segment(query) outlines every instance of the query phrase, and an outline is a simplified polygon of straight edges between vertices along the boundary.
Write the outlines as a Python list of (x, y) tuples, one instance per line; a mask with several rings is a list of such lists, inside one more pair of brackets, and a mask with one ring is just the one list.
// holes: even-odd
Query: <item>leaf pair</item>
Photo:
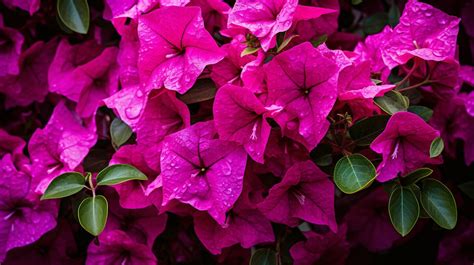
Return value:
[[(390, 219), (395, 229), (403, 236), (407, 235), (414, 227), (419, 217), (425, 214), (432, 219), (441, 227), (448, 229), (453, 229), (457, 222), (457, 209), (455, 200), (449, 189), (439, 181), (432, 179), (423, 179), (431, 174), (432, 170), (423, 168), (415, 171), (404, 177), (409, 179), (410, 186), (398, 185), (392, 190), (390, 197), (388, 207)], [(414, 184), (420, 182), (421, 188)]]
[[(51, 182), (43, 195), (40, 199), (55, 199), (67, 197), (77, 193), (86, 188), (92, 190), (93, 196), (85, 198), (78, 207), (78, 217), (80, 225), (88, 232), (97, 237), (104, 229), (107, 221), (108, 211), (108, 203), (106, 198), (101, 195), (95, 195), (95, 190), (97, 186), (112, 185), (119, 184), (131, 180), (148, 180), (145, 175), (133, 166), (124, 164), (116, 164), (108, 167), (99, 172), (96, 178), (97, 185), (93, 186), (92, 175), (89, 173), (85, 176), (77, 172), (68, 172), (60, 175)], [(89, 182), (89, 187), (86, 186)]]

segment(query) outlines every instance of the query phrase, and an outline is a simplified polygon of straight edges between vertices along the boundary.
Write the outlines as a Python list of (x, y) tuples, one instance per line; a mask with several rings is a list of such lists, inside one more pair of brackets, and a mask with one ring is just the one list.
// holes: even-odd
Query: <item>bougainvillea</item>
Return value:
[(474, 264), (474, 167), (474, 26), (472, 1), (394, 0), (108, 0), (1, 0), (0, 9), (0, 264), (268, 264), (393, 264), (410, 261), (422, 264)]

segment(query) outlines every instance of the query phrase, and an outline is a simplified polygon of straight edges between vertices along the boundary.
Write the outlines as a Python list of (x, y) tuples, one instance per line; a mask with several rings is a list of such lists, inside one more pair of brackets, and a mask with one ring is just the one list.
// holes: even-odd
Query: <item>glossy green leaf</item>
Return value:
[(102, 232), (105, 227), (107, 221), (108, 211), (108, 204), (106, 199), (103, 195), (99, 195), (94, 197), (89, 197), (83, 200), (79, 206), (78, 211), (78, 217), (80, 225), (88, 232), (94, 236), (98, 236)]
[(368, 17), (363, 21), (363, 29), (365, 33), (369, 35), (371, 34), (375, 34), (381, 31), (388, 22), (388, 17), (387, 13), (375, 13), (375, 14)]
[(385, 93), (384, 96), (374, 98), (374, 100), (375, 104), (379, 106), (383, 111), (391, 115), (397, 112), (401, 111), (405, 111), (408, 109), (409, 103), (409, 99), (405, 96), (403, 96), (400, 92), (392, 90)]
[(66, 27), (67, 27), (73, 31), (83, 34), (86, 34), (88, 30), (90, 21), (90, 14), (88, 5), (87, 0), (57, 0), (57, 10), (59, 17)]
[(396, 3), (393, 3), (390, 8), (388, 12), (388, 23), (392, 28), (396, 26), (399, 22), (400, 15), (400, 11)]
[(111, 165), (99, 172), (96, 178), (98, 187), (100, 185), (113, 185), (125, 182), (131, 180), (147, 180), (147, 176), (134, 167), (130, 165), (124, 164), (118, 164), (114, 165)]
[(403, 185), (410, 185), (416, 183), (421, 180), (429, 176), (433, 173), (433, 170), (429, 168), (419, 168), (409, 173), (401, 178)]
[(411, 189), (402, 186), (398, 186), (392, 190), (389, 201), (388, 207), (390, 219), (395, 229), (400, 235), (405, 236), (412, 230), (416, 223), (419, 217), (420, 210), (417, 198)]
[(246, 47), (241, 53), (241, 57), (252, 54), (258, 51), (259, 49), (260, 51), (260, 47), (255, 47), (257, 48), (251, 47)]
[(311, 43), (315, 48), (322, 44), (326, 42), (328, 38), (328, 36), (329, 35), (325, 34), (323, 35), (322, 35), (316, 39), (311, 41)]
[(262, 248), (264, 249), (259, 249), (255, 251), (251, 257), (249, 264), (252, 265), (277, 265), (277, 253), (273, 250), (269, 248)]
[(182, 101), (187, 104), (192, 104), (201, 102), (213, 99), (215, 96), (217, 89), (217, 88), (214, 82), (210, 79), (198, 79), (195, 83), (192, 88), (182, 95), (178, 95), (178, 98)]
[(433, 110), (429, 108), (424, 106), (420, 106), (414, 105), (415, 106), (410, 106), (408, 109), (409, 112), (416, 114), (421, 117), (421, 118), (427, 122), (430, 120), (433, 114)]
[[(419, 187), (415, 184), (410, 184), (412, 185), (406, 186), (406, 187), (410, 188), (414, 193), (416, 196), (419, 203), (421, 202), (421, 198), (420, 200), (421, 195), (421, 191)], [(422, 218), (429, 219), (430, 217), (426, 212), (422, 206), (420, 204), (420, 211), (419, 218)]]
[(436, 137), (432, 142), (430, 148), (430, 157), (433, 158), (439, 156), (442, 152), (444, 148), (444, 143), (441, 137)]
[(429, 216), (440, 226), (446, 229), (452, 229), (456, 226), (457, 220), (457, 208), (455, 200), (452, 194), (448, 188), (443, 184), (440, 181), (430, 178), (421, 181), (421, 191), (420, 200), (421, 204)]
[(320, 143), (317, 147), (310, 152), (310, 156), (311, 158), (317, 165), (322, 167), (331, 165), (333, 162), (332, 155), (333, 151), (331, 146), (329, 144)]
[(347, 194), (351, 194), (361, 190), (369, 186), (373, 182), (376, 177), (376, 171), (374, 165), (367, 158), (360, 154), (352, 154), (354, 155), (346, 156), (342, 157), (336, 164), (334, 171), (334, 181), (338, 188), (343, 192)]
[(122, 145), (128, 141), (132, 134), (132, 130), (131, 129), (128, 125), (118, 118), (115, 118), (112, 122), (110, 126), (110, 132), (112, 143), (112, 144), (116, 150), (117, 149)]
[(366, 146), (370, 145), (375, 138), (383, 131), (389, 119), (389, 115), (378, 115), (363, 119), (358, 121), (349, 128), (349, 133), (352, 139), (357, 142), (357, 145), (362, 146)]
[(351, 2), (353, 5), (357, 5), (363, 2), (363, 0), (351, 0)]
[(42, 200), (47, 199), (54, 199), (66, 197), (74, 194), (82, 190), (85, 186), (85, 179), (83, 175), (77, 172), (68, 172), (60, 175), (51, 181), (46, 190), (41, 198)]
[(281, 51), (290, 43), (293, 38), (298, 37), (298, 35), (293, 35), (283, 41), (281, 44), (282, 45), (279, 45), (277, 49), (277, 53), (279, 53)]
[(474, 181), (469, 181), (464, 183), (463, 183), (459, 185), (458, 186), (461, 191), (466, 194), (469, 198), (474, 199)]

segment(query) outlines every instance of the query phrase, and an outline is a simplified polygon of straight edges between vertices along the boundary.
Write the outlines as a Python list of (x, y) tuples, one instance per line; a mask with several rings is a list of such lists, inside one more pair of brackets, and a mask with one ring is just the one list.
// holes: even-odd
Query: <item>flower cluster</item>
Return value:
[(419, 1), (255, 0), (110, 0), (98, 1), (2, 0), (0, 10), (0, 264), (292, 264), (345, 264), (350, 254), (353, 263), (370, 263), (393, 258), (393, 254), (436, 261), (440, 264), (470, 264), (474, 262), (473, 176), (474, 148), (474, 66), (474, 39), (473, 2), (434, 7)]

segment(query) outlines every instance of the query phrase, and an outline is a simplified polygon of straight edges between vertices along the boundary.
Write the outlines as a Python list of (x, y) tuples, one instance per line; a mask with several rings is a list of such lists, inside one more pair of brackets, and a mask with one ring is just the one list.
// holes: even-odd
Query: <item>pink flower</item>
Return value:
[(322, 15), (335, 12), (330, 9), (302, 6), (298, 6), (298, 0), (265, 0), (261, 1), (249, 0), (237, 0), (229, 15), (228, 27), (242, 27), (247, 29), (259, 39), (263, 50), (267, 51), (275, 46), (276, 42), (276, 34), (280, 32), (285, 32), (291, 27), (293, 20), (307, 20), (316, 18)]
[(108, 97), (117, 91), (118, 87), (118, 69), (116, 63), (117, 48), (113, 47), (103, 49), (92, 41), (76, 45), (70, 45), (66, 40), (62, 40), (58, 47), (55, 57), (50, 67), (48, 77), (50, 85), (50, 91), (58, 93), (78, 103), (76, 109), (78, 113), (81, 117), (88, 117), (95, 113), (96, 109), (102, 104), (102, 100)]
[(445, 264), (460, 265), (472, 263), (472, 261), (474, 258), (474, 254), (472, 251), (472, 247), (474, 243), (474, 222), (465, 220), (457, 226), (456, 230), (448, 234), (444, 237), (440, 243), (439, 248), (437, 260), (438, 264)]
[(296, 243), (289, 249), (295, 265), (311, 265), (315, 264), (328, 265), (341, 265), (346, 264), (346, 259), (349, 255), (350, 247), (349, 243), (345, 240), (347, 227), (344, 225), (339, 230), (337, 234), (330, 231), (324, 234), (319, 234), (315, 232), (311, 231), (303, 233), (307, 239)]
[(21, 138), (17, 136), (11, 135), (7, 132), (2, 129), (0, 129), (0, 158), (4, 157), (5, 155), (10, 154), (13, 162), (16, 166), (16, 162), (23, 160), (24, 156), (23, 154), (23, 150), (26, 144), (24, 140)]
[(443, 61), (449, 58), (454, 58), (456, 47), (456, 41), (460, 19), (446, 14), (439, 10), (427, 4), (414, 0), (410, 0), (406, 5), (402, 15), (400, 18), (400, 23), (394, 28), (389, 41), (385, 45), (382, 51), (383, 60), (387, 66), (391, 69), (398, 65), (402, 65), (408, 62), (412, 57), (418, 57), (427, 61)]
[(0, 79), (8, 75), (16, 75), (20, 73), (19, 64), (19, 60), (24, 39), (21, 33), (15, 29), (4, 26), (2, 18), (0, 14)]
[(249, 248), (261, 243), (270, 243), (275, 240), (273, 230), (271, 224), (259, 210), (253, 208), (240, 199), (228, 213), (224, 227), (219, 224), (205, 212), (197, 212), (194, 216), (194, 223), (196, 235), (208, 250), (213, 254), (221, 254), (222, 249), (240, 243), (242, 247)]
[(23, 10), (28, 11), (30, 15), (32, 15), (37, 11), (39, 10), (41, 2), (40, 0), (3, 0), (2, 3), (11, 8), (17, 7)]
[(381, 32), (373, 35), (369, 35), (363, 42), (359, 42), (353, 51), (358, 54), (361, 61), (370, 61), (371, 72), (377, 75), (381, 80), (386, 81), (390, 73), (390, 71), (383, 61), (382, 54), (382, 50), (385, 44), (391, 39), (392, 30), (388, 25)]
[(119, 230), (126, 232), (131, 239), (138, 243), (148, 245), (151, 249), (156, 238), (156, 237), (164, 231), (167, 221), (167, 215), (163, 214), (159, 215), (157, 209), (152, 206), (140, 209), (122, 209), (117, 203), (117, 196), (110, 194), (108, 197), (110, 202), (109, 205), (110, 206), (109, 215), (104, 233), (106, 233), (110, 231)]
[(262, 164), (266, 145), (269, 137), (271, 128), (266, 119), (266, 114), (268, 111), (252, 92), (245, 88), (231, 85), (226, 85), (220, 88), (216, 95), (213, 108), (214, 111), (215, 125), (221, 139), (234, 141), (244, 145), (246, 152), (256, 161)]
[(113, 260), (115, 264), (146, 265), (153, 265), (157, 264), (156, 258), (152, 252), (150, 247), (144, 244), (137, 242), (124, 232), (119, 230), (115, 230), (102, 233), (99, 237), (100, 245), (97, 245), (93, 242), (90, 243), (88, 248), (86, 264), (89, 265), (109, 265)]
[(61, 265), (65, 264), (72, 265), (79, 265), (84, 263), (83, 259), (78, 257), (79, 252), (75, 240), (72, 227), (65, 221), (59, 223), (57, 227), (44, 235), (34, 243), (23, 247), (10, 250), (5, 260), (2, 264), (9, 265), (23, 265), (38, 264)]
[(383, 160), (379, 165), (377, 169), (378, 174), (377, 178), (381, 183), (395, 178), (400, 174), (406, 174), (426, 164), (438, 164), (442, 163), (442, 157), (430, 158), (430, 147), (431, 143), (435, 138), (440, 136), (440, 133), (429, 125), (421, 118), (417, 115), (409, 112), (397, 112), (391, 116), (383, 132), (374, 140), (370, 146), (372, 150), (382, 155)]
[(207, 65), (214, 64), (223, 59), (224, 55), (220, 50), (211, 36), (205, 29), (199, 7), (163, 7), (144, 15), (139, 19), (138, 34), (140, 42), (139, 59), (138, 65), (141, 80), (150, 88), (160, 88), (163, 86), (168, 89), (176, 91), (182, 94), (189, 90), (203, 70)]
[(327, 58), (333, 55), (321, 48), (314, 48), (308, 41), (297, 46), (274, 57), (264, 68), (266, 76), (268, 88), (268, 99), (271, 104), (283, 107), (283, 111), (277, 114), (275, 119), (282, 129), (283, 134), (302, 143), (310, 150), (314, 148), (324, 136), (329, 126), (329, 122), (326, 119), (336, 100), (337, 94), (337, 80), (339, 69), (335, 62), (334, 58)]
[(6, 107), (18, 106), (16, 105), (25, 106), (30, 104), (33, 102), (42, 102), (48, 93), (49, 86), (48, 83), (48, 70), (54, 56), (58, 41), (56, 40), (52, 40), (47, 43), (40, 41), (35, 43), (21, 54), (18, 63), (20, 70), (19, 75), (12, 75), (5, 78), (5, 81), (0, 84), (0, 91), (6, 91), (7, 97)]
[(84, 122), (78, 117), (76, 113), (68, 109), (64, 102), (60, 102), (55, 108), (53, 113), (47, 125), (42, 129), (37, 129), (32, 136), (28, 145), (28, 149), (32, 163), (33, 183), (38, 184), (37, 191), (42, 193), (46, 188), (50, 181), (63, 172), (71, 171), (75, 169), (79, 166), (91, 147), (96, 143), (97, 137), (95, 133), (95, 125), (90, 126), (84, 125)]
[(372, 252), (379, 252), (389, 249), (398, 240), (402, 238), (395, 230), (390, 222), (387, 207), (389, 196), (387, 192), (385, 192), (383, 188), (379, 187), (353, 205), (351, 207), (345, 216), (343, 221), (348, 225), (347, 238), (353, 244), (360, 244)]
[(323, 225), (327, 225), (333, 231), (337, 231), (337, 226), (334, 209), (334, 185), (328, 178), (328, 176), (324, 173), (311, 161), (295, 163), (286, 173), (281, 182), (275, 185), (270, 189), (269, 194), (263, 202), (259, 203), (258, 207), (265, 215), (268, 218), (274, 222), (281, 223), (291, 226), (297, 226), (300, 219), (314, 224)]
[(242, 73), (245, 65), (255, 60), (257, 56), (253, 55), (249, 55), (241, 56), (242, 51), (245, 49), (246, 45), (242, 43), (241, 39), (234, 39), (231, 43), (222, 45), (222, 50), (226, 52), (227, 56), (223, 60), (216, 64), (212, 66), (211, 71), (211, 77), (218, 87), (224, 86), (226, 84), (231, 84), (239, 86), (243, 86)]
[(7, 252), (11, 249), (24, 246), (37, 241), (42, 235), (51, 230), (56, 226), (57, 209), (57, 203), (53, 201), (44, 201), (40, 202), (38, 197), (34, 195), (31, 185), (31, 177), (25, 173), (17, 170), (13, 163), (11, 155), (7, 154), (0, 161), (0, 232), (1, 236), (0, 245), (0, 261), (3, 261)]
[(151, 183), (159, 173), (150, 168), (149, 167), (144, 158), (147, 148), (141, 145), (126, 145), (121, 147), (112, 157), (109, 164), (130, 164), (137, 168), (148, 176), (148, 180), (144, 181), (134, 180), (115, 185), (113, 187), (119, 195), (119, 202), (121, 207), (131, 209), (144, 208), (154, 204), (154, 202), (162, 199), (157, 197), (162, 193), (155, 192), (149, 196), (145, 196), (146, 188), (150, 182)]
[(232, 142), (215, 139), (216, 132), (212, 121), (199, 123), (166, 137), (163, 143), (163, 150), (161, 154), (161, 174), (163, 190), (163, 206), (167, 205), (174, 199), (190, 205), (199, 210), (206, 211), (222, 226), (225, 222), (225, 214), (232, 206), (239, 196), (242, 190), (243, 177), (246, 164), (246, 153), (240, 146)]

